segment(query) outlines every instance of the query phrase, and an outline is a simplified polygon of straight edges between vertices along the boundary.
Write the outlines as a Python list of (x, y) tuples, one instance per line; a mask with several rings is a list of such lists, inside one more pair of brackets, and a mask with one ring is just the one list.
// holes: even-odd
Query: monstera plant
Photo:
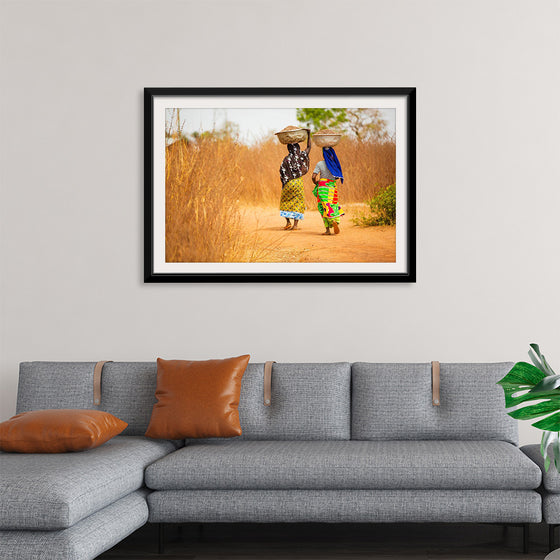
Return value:
[(553, 459), (556, 468), (560, 473), (560, 375), (555, 374), (537, 344), (530, 344), (529, 356), (533, 364), (522, 362), (516, 363), (506, 376), (497, 383), (504, 389), (505, 397), (505, 403), (507, 414), (516, 419), (523, 420), (542, 418), (531, 425), (543, 431), (541, 443), (541, 453), (545, 459), (545, 468), (547, 472)]

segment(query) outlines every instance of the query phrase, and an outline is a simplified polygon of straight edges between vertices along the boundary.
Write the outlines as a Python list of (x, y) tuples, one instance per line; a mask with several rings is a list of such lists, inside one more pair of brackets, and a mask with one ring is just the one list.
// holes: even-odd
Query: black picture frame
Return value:
[[(144, 89), (144, 283), (171, 282), (187, 283), (200, 282), (328, 282), (355, 282), (416, 283), (416, 87), (344, 88), (167, 88), (149, 87)], [(404, 238), (406, 249), (403, 270), (386, 272), (247, 272), (206, 272), (202, 273), (157, 271), (154, 267), (154, 195), (162, 185), (156, 185), (154, 179), (154, 105), (156, 100), (170, 101), (174, 98), (191, 96), (230, 97), (234, 99), (241, 97), (255, 99), (282, 96), (312, 97), (335, 96), (351, 97), (358, 96), (392, 98), (399, 100), (403, 107), (405, 138), (403, 146), (407, 161), (397, 162), (406, 172), (406, 183), (403, 188), (406, 195), (406, 234)]]

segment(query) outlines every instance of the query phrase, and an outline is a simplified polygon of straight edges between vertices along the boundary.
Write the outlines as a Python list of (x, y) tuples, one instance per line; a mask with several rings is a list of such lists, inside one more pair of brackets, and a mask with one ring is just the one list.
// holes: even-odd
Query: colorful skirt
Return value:
[(280, 206), (280, 216), (287, 218), (292, 218), (298, 220), (303, 220), (306, 207), (305, 202), (303, 177), (298, 177), (300, 178), (293, 179), (284, 184), (281, 195)]
[(334, 223), (340, 223), (340, 217), (345, 214), (342, 213), (338, 202), (338, 190), (336, 185), (336, 181), (329, 181), (326, 179), (320, 179), (319, 183), (313, 188), (313, 193), (317, 198), (318, 209), (323, 219), (324, 224), (326, 228), (332, 227)]

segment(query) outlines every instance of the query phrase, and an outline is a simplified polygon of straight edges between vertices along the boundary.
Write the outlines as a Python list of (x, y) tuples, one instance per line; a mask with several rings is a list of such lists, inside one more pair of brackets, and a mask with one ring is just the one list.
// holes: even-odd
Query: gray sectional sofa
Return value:
[(83, 452), (53, 455), (0, 453), (0, 558), (80, 560), (94, 558), (146, 523), (269, 522), (464, 522), (526, 525), (541, 522), (541, 467), (517, 446), (517, 423), (505, 414), (503, 392), (496, 384), (513, 364), (441, 364), (440, 406), (432, 405), (432, 372), (430, 364), (333, 363), (329, 364), (274, 364), (271, 407), (263, 404), (263, 364), (250, 364), (243, 378), (239, 410), (243, 435), (235, 439), (170, 441), (150, 440), (144, 436), (155, 400), (156, 364), (115, 362), (104, 365), (100, 406), (93, 406), (93, 363), (29, 362), (20, 365), (17, 412), (51, 408), (100, 408), (128, 422), (125, 432), (98, 448)]

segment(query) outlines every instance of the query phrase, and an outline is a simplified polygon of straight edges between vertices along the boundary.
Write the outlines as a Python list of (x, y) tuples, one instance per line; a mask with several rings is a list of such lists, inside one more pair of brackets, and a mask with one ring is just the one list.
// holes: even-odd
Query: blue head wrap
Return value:
[(323, 155), (325, 163), (328, 169), (332, 175), (336, 178), (340, 178), (343, 184), (344, 180), (341, 166), (335, 151), (333, 147), (323, 147)]

